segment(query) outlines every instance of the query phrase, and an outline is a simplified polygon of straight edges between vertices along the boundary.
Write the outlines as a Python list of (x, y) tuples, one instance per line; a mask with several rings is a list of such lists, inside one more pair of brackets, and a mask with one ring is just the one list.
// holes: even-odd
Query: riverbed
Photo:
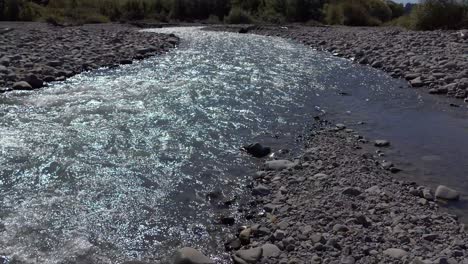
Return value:
[[(350, 62), (284, 39), (261, 36), (201, 31), (197, 28), (167, 28), (150, 31), (175, 34), (181, 38), (180, 47), (166, 54), (116, 68), (91, 71), (33, 92), (14, 91), (0, 96), (1, 137), (0, 174), (1, 210), (0, 221), (4, 226), (0, 240), (1, 254), (28, 263), (59, 263), (81, 259), (106, 263), (118, 263), (128, 259), (157, 260), (165, 257), (176, 248), (183, 246), (195, 246), (214, 256), (223, 254), (223, 226), (216, 220), (222, 215), (237, 215), (236, 203), (249, 194), (246, 186), (260, 162), (240, 152), (241, 145), (258, 141), (276, 150), (287, 149), (293, 154), (301, 148), (301, 138), (316, 116), (324, 116), (359, 131), (368, 138), (382, 138), (390, 140), (392, 145), (383, 159), (391, 159), (405, 171), (399, 177), (406, 177), (430, 186), (442, 183), (457, 189), (464, 197), (455, 205), (462, 214), (468, 212), (465, 201), (468, 169), (467, 112), (465, 107), (449, 107), (450, 99), (433, 97), (405, 87), (407, 83), (392, 78), (375, 69), (356, 65)], [(220, 201), (234, 200), (233, 206), (223, 207), (213, 197), (214, 192)]]

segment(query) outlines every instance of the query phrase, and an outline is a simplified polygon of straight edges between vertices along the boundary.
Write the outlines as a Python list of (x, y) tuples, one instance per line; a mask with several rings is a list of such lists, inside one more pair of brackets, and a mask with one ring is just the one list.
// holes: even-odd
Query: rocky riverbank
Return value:
[(447, 199), (458, 199), (457, 193), (442, 186), (435, 191), (411, 182), (397, 181), (391, 174), (390, 165), (376, 154), (382, 152), (388, 144), (379, 144), (384, 141), (368, 143), (351, 130), (346, 130), (342, 125), (317, 127), (307, 141), (303, 154), (295, 159), (266, 161), (264, 167), (256, 173), (252, 191), (253, 197), (250, 208), (245, 214), (254, 217), (240, 227), (238, 235), (226, 243), (226, 248), (233, 251), (232, 255), (235, 263), (431, 263), (468, 263), (467, 238), (464, 225), (459, 223), (456, 216), (446, 213), (439, 209), (438, 202)]
[(43, 23), (21, 23), (1, 22), (0, 27), (0, 93), (11, 90), (29, 90), (42, 87), (50, 82), (63, 80), (81, 72), (96, 69), (102, 67), (110, 67), (122, 64), (130, 64), (135, 60), (139, 60), (155, 55), (164, 53), (178, 44), (179, 40), (176, 36), (162, 34), (138, 32), (137, 28), (122, 24), (110, 24), (88, 25), (72, 27), (62, 27), (54, 26)]
[(350, 59), (360, 64), (366, 64), (389, 73), (393, 77), (406, 79), (411, 87), (426, 89), (429, 93), (438, 94), (464, 99), (468, 103), (468, 31), (410, 31), (399, 28), (389, 27), (370, 28), (350, 27), (310, 27), (293, 25), (288, 27), (266, 26), (224, 26), (210, 27), (209, 30), (249, 33), (288, 38), (302, 43), (312, 48), (329, 52), (337, 56)]
[[(468, 239), (464, 225), (457, 221), (457, 217), (440, 209), (438, 204), (458, 199), (458, 193), (444, 186), (431, 190), (416, 183), (397, 180), (392, 176), (392, 163), (383, 161), (380, 155), (391, 144), (386, 140), (378, 140), (370, 143), (353, 131), (341, 125), (332, 126), (324, 122), (315, 127), (305, 144), (305, 148), (301, 156), (285, 160), (267, 159), (261, 169), (253, 176), (252, 199), (244, 208), (245, 222), (237, 224), (232, 237), (225, 242), (226, 250), (230, 252), (234, 263), (240, 264), (251, 263), (409, 263), (417, 264), (438, 263), (468, 264)], [(174, 263), (216, 263), (192, 249), (181, 249)]]

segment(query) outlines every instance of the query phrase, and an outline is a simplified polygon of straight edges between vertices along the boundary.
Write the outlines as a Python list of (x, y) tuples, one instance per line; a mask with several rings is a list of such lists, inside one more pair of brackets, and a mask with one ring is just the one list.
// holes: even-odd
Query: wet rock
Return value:
[(396, 248), (390, 248), (383, 251), (384, 255), (391, 256), (389, 257), (400, 259), (408, 255), (408, 252), (402, 249)]
[(193, 248), (187, 247), (180, 249), (176, 252), (174, 259), (173, 264), (214, 264), (214, 261), (207, 257), (197, 250)]
[(269, 194), (270, 193), (270, 189), (266, 186), (261, 184), (259, 185), (257, 185), (254, 189), (253, 187), (252, 193), (253, 195), (257, 195), (264, 196)]
[(271, 152), (271, 148), (262, 146), (262, 145), (258, 143), (254, 143), (256, 144), (253, 144), (246, 146), (243, 147), (247, 153), (257, 158), (262, 158), (268, 156)]
[(386, 140), (375, 140), (374, 145), (377, 147), (386, 147), (390, 146), (390, 142)]
[(12, 89), (15, 90), (32, 90), (33, 88), (30, 84), (24, 81), (19, 81), (21, 82), (17, 82), (13, 84)]
[(438, 186), (435, 192), (435, 197), (440, 199), (449, 200), (458, 200), (460, 195), (459, 194), (458, 192), (452, 189), (442, 185)]

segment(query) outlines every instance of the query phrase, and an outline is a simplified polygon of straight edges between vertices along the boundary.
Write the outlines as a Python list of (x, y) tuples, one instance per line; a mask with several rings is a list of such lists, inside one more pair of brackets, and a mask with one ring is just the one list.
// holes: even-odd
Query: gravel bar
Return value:
[(100, 24), (69, 27), (61, 27), (40, 23), (0, 22), (0, 93), (12, 90), (28, 90), (40, 88), (53, 81), (61, 81), (78, 73), (104, 67), (111, 67), (123, 64), (130, 64), (135, 60), (140, 60), (152, 56), (165, 53), (179, 43), (179, 38), (173, 35), (139, 32), (137, 28), (124, 24)]
[(322, 125), (317, 126), (306, 141), (304, 151), (300, 156), (286, 160), (266, 160), (264, 166), (253, 176), (252, 193), (252, 200), (245, 208), (246, 223), (240, 223), (234, 235), (226, 243), (226, 249), (231, 252), (234, 263), (282, 263), (286, 264), (301, 263), (411, 263), (415, 264), (432, 263), (468, 264), (468, 242), (464, 224), (458, 222), (457, 217), (441, 209), (439, 203), (442, 199), (438, 195), (440, 186), (436, 192), (416, 183), (396, 180), (388, 169), (379, 162), (375, 150), (377, 146), (364, 140), (357, 134), (340, 126)]

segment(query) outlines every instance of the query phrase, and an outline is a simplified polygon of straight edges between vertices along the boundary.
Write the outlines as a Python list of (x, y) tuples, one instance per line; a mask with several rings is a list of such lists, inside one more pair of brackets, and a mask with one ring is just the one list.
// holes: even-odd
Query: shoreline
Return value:
[(312, 48), (330, 53), (335, 56), (346, 58), (356, 63), (366, 65), (383, 71), (395, 78), (405, 79), (412, 88), (426, 89), (428, 93), (442, 95), (461, 99), (468, 103), (468, 58), (466, 54), (468, 50), (468, 34), (463, 31), (446, 30), (430, 31), (412, 31), (394, 27), (341, 27), (337, 26), (311, 27), (298, 25), (276, 26), (229, 25), (207, 26), (204, 30), (259, 34), (267, 36), (280, 37), (296, 41)]
[(165, 53), (179, 44), (180, 39), (174, 35), (140, 32), (138, 27), (122, 24), (93, 24), (70, 27), (60, 27), (38, 22), (0, 22), (0, 28), (9, 28), (0, 34), (0, 94), (13, 90), (31, 90), (41, 88), (54, 81), (62, 81), (79, 73), (104, 67), (114, 67), (126, 64), (130, 64), (134, 61)]
[(252, 199), (248, 204), (247, 215), (254, 218), (238, 225), (238, 231), (234, 230), (232, 236), (225, 244), (235, 263), (359, 263), (468, 263), (467, 245), (468, 241), (465, 225), (459, 222), (456, 216), (440, 210), (438, 202), (438, 193), (414, 182), (403, 181), (395, 179), (373, 150), (381, 150), (385, 148), (375, 146), (364, 140), (355, 132), (338, 125), (321, 124), (315, 127), (306, 141), (303, 154), (295, 159), (277, 162), (265, 161), (265, 166), (256, 173), (252, 180)]

